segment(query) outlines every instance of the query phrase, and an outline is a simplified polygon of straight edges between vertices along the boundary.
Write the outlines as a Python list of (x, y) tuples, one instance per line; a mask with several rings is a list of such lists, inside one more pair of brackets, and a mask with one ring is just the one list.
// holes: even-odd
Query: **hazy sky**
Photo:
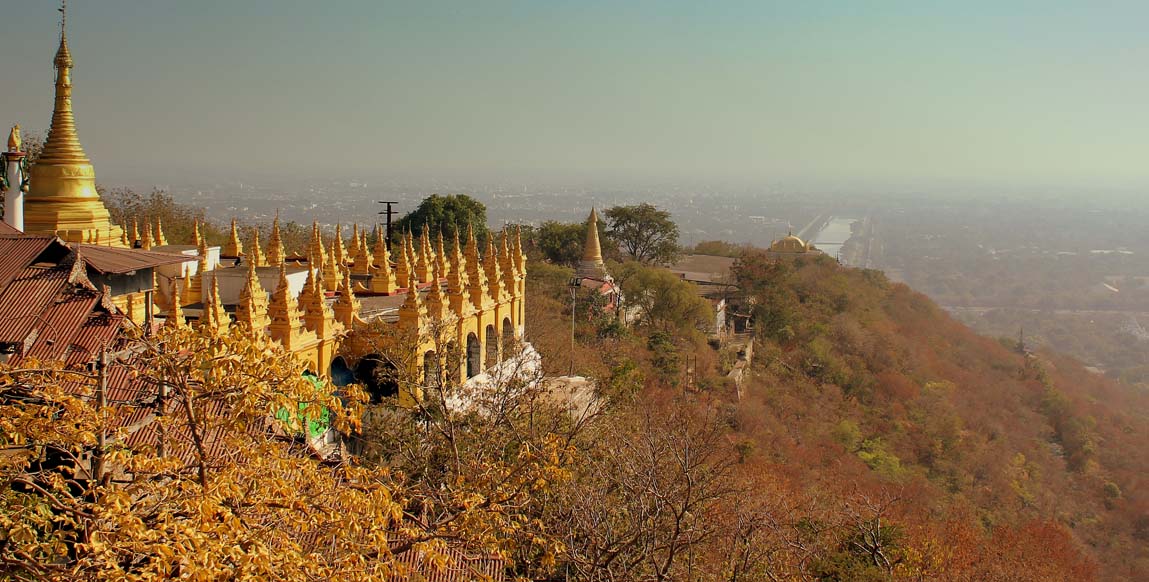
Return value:
[[(68, 35), (76, 64), (74, 101), (82, 140), (103, 179), (149, 172), (288, 172), (300, 175), (442, 171), (503, 173), (508, 176), (559, 173), (710, 179), (946, 182), (955, 180), (996, 184), (1078, 184), (1105, 187), (1149, 186), (1149, 2), (879, 1), (490, 1), (437, 2), (238, 0), (73, 0)], [(7, 3), (0, 12), (0, 122), (45, 129), (50, 119), (57, 12), (50, 1)]]

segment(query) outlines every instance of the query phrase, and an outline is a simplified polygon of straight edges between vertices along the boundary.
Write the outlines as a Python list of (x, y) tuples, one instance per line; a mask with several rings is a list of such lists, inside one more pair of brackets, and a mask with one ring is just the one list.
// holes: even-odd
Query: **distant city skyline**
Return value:
[[(599, 179), (717, 180), (866, 187), (974, 188), (1067, 187), (1138, 190), (1149, 186), (1146, 131), (1149, 126), (1149, 41), (1142, 31), (1149, 5), (1139, 2), (1071, 3), (1052, 2), (874, 3), (816, 2), (397, 2), (353, 1), (321, 4), (282, 0), (167, 2), (73, 1), (69, 8), (69, 39), (74, 59), (74, 103), (80, 136), (102, 183), (246, 176), (372, 177), (393, 175), (496, 176), (531, 179), (559, 176)], [(53, 2), (8, 5), (0, 22), (4, 96), (1, 123), (45, 132), (50, 120), (57, 13)]]

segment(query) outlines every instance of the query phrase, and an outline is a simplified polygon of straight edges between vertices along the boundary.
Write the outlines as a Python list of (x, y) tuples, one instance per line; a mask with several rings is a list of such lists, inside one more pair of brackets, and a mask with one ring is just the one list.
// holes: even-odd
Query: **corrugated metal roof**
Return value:
[(66, 366), (90, 363), (102, 347), (113, 345), (121, 329), (124, 318), (123, 314), (97, 313), (92, 313), (73, 337), (70, 348), (67, 354)]
[(0, 343), (22, 343), (39, 321), (46, 306), (54, 300), (67, 283), (69, 269), (61, 264), (51, 266), (26, 266), (0, 293)]
[(0, 235), (19, 235), (23, 234), (21, 231), (4, 222), (0, 222)]
[(55, 241), (55, 237), (25, 236), (0, 236), (0, 290), (5, 287), (23, 270), (27, 267)]
[(41, 325), (37, 326), (40, 332), (30, 348), (26, 353), (26, 357), (41, 359), (60, 359), (65, 355), (79, 329), (89, 317), (99, 298), (96, 292), (81, 289), (60, 300), (52, 301), (44, 310), (39, 318)]
[(147, 251), (138, 249), (127, 249), (95, 245), (75, 245), (86, 263), (98, 272), (105, 274), (121, 274), (142, 269), (165, 265), (196, 261), (198, 258), (185, 255)]

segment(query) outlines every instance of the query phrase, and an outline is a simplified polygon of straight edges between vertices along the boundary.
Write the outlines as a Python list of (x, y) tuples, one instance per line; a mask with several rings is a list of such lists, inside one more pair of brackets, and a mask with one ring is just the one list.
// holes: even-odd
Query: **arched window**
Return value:
[(424, 375), (424, 386), (429, 387), (438, 387), (441, 383), (441, 373), (439, 359), (437, 353), (433, 350), (429, 350), (425, 352), (423, 365)]
[(355, 368), (355, 379), (364, 385), (371, 398), (371, 402), (376, 403), (387, 397), (395, 397), (398, 393), (398, 380), (396, 368), (390, 363), (385, 361), (377, 353), (363, 357)]
[(446, 378), (450, 385), (457, 386), (460, 382), (460, 370), (462, 365), (461, 354), (457, 343), (452, 340), (447, 343), (445, 347), (444, 364), (446, 367)]
[(467, 336), (467, 349), (466, 368), (467, 378), (470, 378), (478, 374), (481, 370), (481, 365), (480, 361), (481, 355), (481, 346), (478, 338), (473, 332)]
[(499, 356), (499, 337), (494, 325), (489, 325), (486, 327), (485, 340), (486, 348), (485, 361), (485, 365), (488, 369), (493, 366), (498, 362)]

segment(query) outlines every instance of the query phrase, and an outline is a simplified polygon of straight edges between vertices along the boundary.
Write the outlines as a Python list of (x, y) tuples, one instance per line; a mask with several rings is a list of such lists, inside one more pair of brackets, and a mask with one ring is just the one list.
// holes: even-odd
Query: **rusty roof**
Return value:
[(137, 249), (127, 249), (95, 245), (81, 244), (76, 246), (84, 260), (90, 267), (103, 274), (123, 274), (138, 270), (165, 265), (197, 261), (196, 257), (179, 254), (156, 252)]
[(25, 341), (42, 316), (43, 311), (57, 296), (67, 283), (68, 268), (61, 265), (43, 266), (26, 266), (0, 293), (0, 343), (17, 343)]
[(26, 357), (41, 359), (59, 359), (65, 355), (80, 328), (86, 321), (99, 300), (99, 293), (85, 289), (80, 289), (62, 299), (55, 300), (46, 307), (38, 319), (41, 324), (40, 332), (26, 353)]
[(677, 261), (666, 268), (672, 272), (689, 281), (708, 283), (723, 283), (733, 280), (732, 271), (736, 258), (705, 255), (684, 255)]
[(43, 236), (0, 236), (0, 289), (6, 287), (16, 275), (35, 261), (46, 250), (55, 242), (61, 245), (55, 237)]

